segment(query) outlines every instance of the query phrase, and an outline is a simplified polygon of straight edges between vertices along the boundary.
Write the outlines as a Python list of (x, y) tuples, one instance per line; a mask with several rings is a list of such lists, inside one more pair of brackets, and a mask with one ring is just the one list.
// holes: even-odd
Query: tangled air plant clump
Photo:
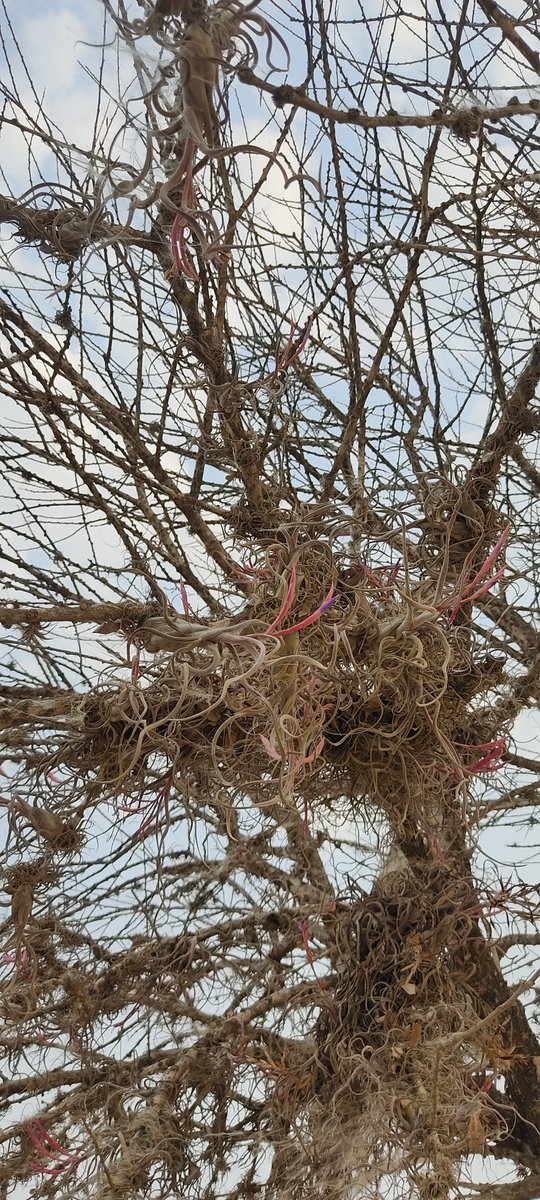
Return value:
[[(203, 260), (219, 262), (230, 253), (230, 247), (222, 240), (214, 213), (201, 207), (194, 184), (194, 171), (213, 159), (224, 161), (240, 153), (263, 155), (279, 166), (287, 187), (292, 180), (277, 155), (255, 144), (220, 145), (219, 129), (226, 116), (225, 98), (219, 87), (220, 72), (232, 75), (241, 67), (255, 67), (260, 59), (256, 38), (266, 39), (266, 63), (271, 72), (286, 69), (276, 66), (272, 58), (274, 40), (281, 45), (288, 67), (290, 60), (288, 47), (281, 35), (256, 9), (259, 0), (244, 6), (237, 0), (221, 0), (210, 6), (189, 0), (159, 0), (147, 21), (124, 22), (109, 10), (122, 36), (130, 38), (150, 34), (162, 48), (165, 58), (146, 100), (151, 119), (148, 126), (146, 155), (142, 169), (130, 179), (115, 184), (110, 177), (108, 189), (113, 196), (131, 196), (130, 213), (155, 205), (172, 219), (170, 242), (173, 265), (182, 277), (195, 281), (199, 276), (187, 253), (185, 242), (186, 230), (193, 235)], [(151, 187), (147, 195), (141, 196), (138, 191), (153, 174), (155, 148), (168, 173), (166, 181)], [(181, 17), (183, 27), (168, 28), (170, 17)], [(107, 189), (104, 179), (100, 189), (102, 196)], [(196, 168), (197, 154), (204, 155)], [(223, 116), (218, 119), (218, 100)], [(173, 170), (167, 165), (175, 161)]]
[[(101, 686), (88, 694), (79, 715), (79, 731), (47, 766), (70, 768), (97, 795), (126, 796), (143, 811), (164, 788), (168, 791), (191, 776), (194, 785), (227, 790), (237, 803), (293, 805), (302, 794), (313, 809), (325, 795), (330, 771), (346, 793), (362, 795), (385, 813), (400, 840), (419, 822), (426, 846), (444, 859), (455, 833), (451, 812), (460, 813), (467, 778), (501, 750), (502, 742), (475, 735), (469, 703), (493, 685), (499, 664), (475, 662), (474, 638), (464, 613), (500, 577), (503, 567), (497, 565), (509, 532), (504, 528), (482, 562), (476, 549), (469, 553), (458, 578), (445, 561), (430, 585), (417, 566), (373, 569), (359, 558), (351, 560), (339, 548), (347, 533), (335, 520), (331, 538), (319, 535), (320, 518), (308, 518), (283, 527), (280, 539), (261, 549), (261, 556), (237, 570), (248, 603), (240, 615), (215, 621), (177, 613), (164, 602), (163, 611), (125, 630), (136, 651), (131, 680)], [(437, 562), (419, 542), (414, 553), (432, 565)]]

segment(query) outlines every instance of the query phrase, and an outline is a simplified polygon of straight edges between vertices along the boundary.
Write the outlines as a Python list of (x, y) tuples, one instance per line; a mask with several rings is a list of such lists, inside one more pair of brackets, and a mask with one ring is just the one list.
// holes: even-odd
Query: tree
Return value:
[[(540, 1057), (534, 993), (539, 895), (527, 853), (534, 852), (540, 761), (532, 749), (540, 656), (534, 504), (539, 488), (538, 206), (538, 10), (486, 1), (376, 8), (356, 0), (268, 3), (104, 0), (83, 14), (11, 4), (4, 27), (2, 328), (4, 664), (1, 698), (6, 901), (2, 919), (2, 1195), (44, 1196), (334, 1199), (399, 1193), (429, 1200), (460, 1194), (533, 1200), (540, 1186)], [(62, 39), (83, 58), (71, 85)]]

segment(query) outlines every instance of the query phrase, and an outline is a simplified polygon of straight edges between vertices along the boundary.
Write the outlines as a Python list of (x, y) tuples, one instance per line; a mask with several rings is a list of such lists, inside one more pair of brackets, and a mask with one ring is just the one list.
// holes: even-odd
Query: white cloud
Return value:
[(75, 48), (77, 41), (87, 40), (91, 31), (68, 7), (52, 5), (44, 14), (35, 16), (28, 12), (23, 20), (21, 32), (24, 39), (26, 63), (34, 86), (38, 94), (45, 90), (49, 101), (54, 97), (63, 97), (65, 102), (67, 89), (80, 86)]

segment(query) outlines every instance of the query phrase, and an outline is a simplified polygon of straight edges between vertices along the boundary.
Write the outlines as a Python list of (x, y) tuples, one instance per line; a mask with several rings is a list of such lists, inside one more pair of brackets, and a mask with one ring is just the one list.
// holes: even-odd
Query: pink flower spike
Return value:
[(315, 612), (292, 626), (285, 629), (273, 631), (273, 636), (279, 637), (286, 636), (287, 634), (296, 632), (308, 627), (315, 623), (324, 612), (337, 600), (337, 596), (333, 596), (333, 584), (329, 594)]
[(268, 574), (268, 569), (263, 567), (256, 568), (252, 567), (247, 564), (239, 564), (232, 562), (231, 574), (235, 578), (236, 582), (244, 586), (251, 584), (254, 580)]
[(478, 774), (484, 772), (491, 772), (503, 769), (504, 763), (498, 760), (498, 755), (496, 751), (492, 751), (473, 764), (465, 768), (467, 774)]
[(36, 1148), (47, 1160), (57, 1157), (54, 1150), (50, 1150), (49, 1146), (44, 1145), (42, 1140), (37, 1135), (29, 1126), (25, 1131)]
[(464, 767), (465, 773), (469, 775), (474, 774), (478, 774), (482, 772), (493, 771), (501, 769), (505, 764), (499, 759), (506, 749), (506, 741), (504, 737), (500, 737), (490, 742), (482, 744), (476, 744), (470, 747), (465, 744), (455, 743), (458, 747), (474, 750), (487, 752), (479, 759), (470, 765)]
[[(71, 1158), (72, 1156), (62, 1148), (56, 1139), (46, 1130), (41, 1121), (37, 1120), (30, 1123), (27, 1129), (28, 1133), (35, 1145), (40, 1147), (46, 1153), (50, 1154), (53, 1152)], [(41, 1143), (36, 1140), (35, 1133), (42, 1139)], [(46, 1148), (51, 1146), (51, 1149)]]
[(236, 572), (244, 576), (250, 576), (255, 577), (261, 573), (262, 573), (260, 568), (254, 568), (246, 564), (239, 564), (233, 563), (233, 567), (235, 574)]
[[(82, 1160), (80, 1156), (69, 1153), (62, 1148), (56, 1140), (50, 1135), (38, 1119), (25, 1126), (25, 1132), (45, 1160), (49, 1165), (44, 1165), (44, 1162), (28, 1163), (29, 1172), (53, 1175), (63, 1172), (70, 1166), (78, 1165)], [(64, 1161), (58, 1161), (59, 1157)]]
[[(506, 544), (510, 531), (510, 525), (508, 525), (498, 538), (494, 547), (473, 579), (463, 585), (461, 594), (449, 617), (450, 624), (463, 604), (473, 602), (488, 591), (503, 575), (506, 564), (497, 570), (490, 580), (486, 580), (481, 589), (479, 586), (492, 569), (500, 553)], [(451, 601), (441, 607), (448, 607)]]
[(394, 583), (401, 567), (401, 560), (398, 560), (394, 567), (390, 570), (387, 583), (389, 590)]
[(285, 348), (276, 364), (276, 372), (287, 370), (290, 365), (298, 358), (307, 344), (313, 323), (313, 316), (309, 318), (300, 341), (296, 348), (292, 349), (296, 326), (292, 320), (289, 337)]
[(291, 576), (285, 599), (278, 615), (266, 631), (266, 635), (273, 635), (276, 629), (289, 611), (293, 600), (296, 586), (296, 568), (294, 563), (291, 570)]
[(198, 277), (197, 273), (192, 266), (187, 258), (185, 244), (185, 222), (181, 213), (177, 213), (174, 219), (171, 230), (171, 246), (172, 256), (176, 267), (179, 274), (184, 275), (189, 279), (193, 281), (197, 281)]
[(456, 594), (441, 605), (439, 611), (451, 608), (448, 620), (452, 623), (461, 607), (465, 604), (474, 602), (487, 592), (502, 576), (506, 567), (505, 562), (490, 578), (486, 578), (492, 569), (499, 555), (507, 542), (511, 528), (509, 524), (500, 535), (494, 547), (479, 570), (473, 578), (462, 584), (460, 593)]
[(313, 317), (311, 317), (308, 322), (299, 344), (292, 353), (289, 350), (289, 354), (285, 362), (281, 365), (279, 369), (287, 369), (292, 363), (298, 359), (308, 341), (313, 321)]
[(32, 1122), (25, 1127), (25, 1132), (36, 1148), (37, 1149), (48, 1157), (52, 1156), (50, 1151), (43, 1145), (42, 1136), (34, 1127)]
[(252, 567), (247, 564), (242, 564), (243, 571), (255, 578), (262, 575), (268, 574), (267, 568), (263, 567)]
[(363, 560), (359, 559), (358, 561), (358, 565), (362, 574), (367, 580), (381, 590), (384, 586), (377, 576), (368, 566)]
[(491, 589), (494, 585), (503, 575), (506, 569), (506, 562), (502, 564), (502, 565), (492, 577), (484, 582), (481, 587), (472, 594), (466, 596), (466, 602), (471, 602), (477, 599)]
[(262, 743), (270, 758), (276, 761), (282, 762), (282, 756), (276, 749), (274, 744), (265, 736), (261, 734), (260, 737)]
[(461, 607), (465, 604), (472, 603), (479, 599), (482, 595), (486, 594), (502, 577), (506, 568), (506, 562), (497, 571), (492, 578), (483, 583), (481, 587), (472, 594), (468, 594), (468, 591), (465, 591), (454, 607), (449, 615), (448, 620), (451, 625)]
[(498, 539), (493, 549), (490, 553), (474, 578), (468, 586), (467, 590), (476, 587), (485, 577), (489, 572), (494, 564), (499, 554), (507, 542), (511, 528), (510, 523), (501, 534)]

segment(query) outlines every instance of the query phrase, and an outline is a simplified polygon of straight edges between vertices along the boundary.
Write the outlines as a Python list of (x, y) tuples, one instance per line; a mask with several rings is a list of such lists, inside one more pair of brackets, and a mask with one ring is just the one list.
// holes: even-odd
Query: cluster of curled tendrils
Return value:
[[(171, 251), (174, 265), (179, 273), (188, 279), (196, 280), (198, 276), (186, 253), (185, 238), (187, 229), (196, 238), (202, 258), (207, 261), (222, 261), (230, 249), (222, 244), (214, 215), (199, 207), (193, 180), (197, 152), (204, 154), (204, 160), (230, 158), (242, 153), (261, 155), (276, 163), (283, 175), (286, 187), (292, 182), (275, 153), (255, 145), (245, 144), (229, 147), (218, 145), (218, 121), (215, 98), (219, 93), (219, 70), (234, 71), (240, 65), (255, 66), (259, 60), (255, 36), (265, 36), (267, 43), (266, 62), (272, 72), (279, 70), (272, 60), (273, 38), (284, 48), (288, 68), (290, 58), (287, 46), (280, 34), (261, 16), (253, 11), (255, 4), (244, 6), (234, 0), (229, 3), (222, 1), (209, 10), (207, 28), (196, 22), (188, 23), (176, 54), (181, 86), (181, 117), (173, 117), (167, 128), (158, 134), (159, 139), (168, 139), (179, 130), (183, 131), (184, 141), (181, 158), (172, 174), (159, 191), (159, 202), (175, 213), (171, 231)], [(155, 96), (154, 105), (163, 116), (165, 110)]]
[(290, 53), (285, 41), (273, 25), (253, 9), (257, 7), (258, 0), (244, 6), (237, 0), (221, 0), (213, 8), (211, 21), (212, 35), (216, 46), (228, 63), (232, 54), (237, 53), (239, 45), (244, 51), (241, 65), (256, 69), (259, 62), (259, 55), (255, 37), (265, 37), (267, 45), (265, 61), (271, 73), (282, 70), (272, 62), (273, 39), (280, 43), (286, 57), (286, 70), (290, 65)]
[[(128, 167), (129, 178), (113, 183), (112, 175), (122, 164), (109, 162), (99, 190), (95, 216), (104, 211), (103, 196), (107, 189), (113, 198), (130, 197), (128, 224), (136, 209), (146, 209), (156, 204), (172, 215), (171, 252), (173, 268), (183, 277), (196, 282), (198, 274), (186, 251), (186, 233), (195, 238), (202, 261), (219, 263), (225, 261), (232, 248), (222, 240), (214, 214), (200, 206), (193, 175), (211, 160), (227, 160), (242, 153), (261, 155), (280, 168), (286, 187), (300, 176), (287, 172), (277, 153), (251, 143), (229, 146), (220, 144), (220, 111), (226, 111), (226, 102), (220, 87), (220, 73), (233, 73), (241, 68), (257, 66), (259, 59), (258, 38), (266, 41), (265, 61), (270, 73), (288, 69), (290, 62), (289, 49), (281, 34), (255, 10), (258, 0), (245, 6), (237, 0), (220, 0), (208, 10), (185, 0), (158, 0), (147, 22), (122, 22), (106, 4), (121, 34), (131, 38), (150, 34), (170, 57), (159, 68), (157, 81), (144, 98), (149, 118), (144, 163), (138, 172)], [(152, 177), (156, 143), (166, 171), (172, 158), (176, 164), (164, 182), (151, 187), (145, 196), (140, 195), (141, 186)], [(274, 42), (278, 42), (285, 55), (286, 67), (278, 67), (273, 58)], [(309, 180), (320, 195), (320, 181), (302, 174), (302, 180)], [(169, 18), (181, 18), (184, 24), (179, 33), (177, 20), (169, 30)]]
[[(487, 1086), (469, 1063), (491, 1061), (494, 1034), (482, 1025), (473, 1033), (479, 1006), (460, 961), (460, 948), (474, 933), (479, 901), (467, 881), (453, 878), (442, 866), (418, 866), (395, 872), (375, 886), (372, 893), (353, 906), (337, 905), (323, 917), (334, 943), (336, 971), (332, 1000), (322, 1010), (316, 1027), (316, 1050), (312, 1057), (310, 1077), (299, 1079), (299, 1071), (288, 1073), (287, 1090), (281, 1085), (279, 1097), (288, 1114), (301, 1122), (308, 1147), (317, 1147), (315, 1172), (320, 1191), (329, 1197), (342, 1195), (346, 1181), (361, 1178), (366, 1163), (377, 1161), (381, 1141), (421, 1161), (433, 1184), (431, 1195), (443, 1195), (453, 1179), (459, 1152), (483, 1152), (487, 1137), (496, 1140), (508, 1133), (504, 1115), (488, 1093), (494, 1076), (490, 1071)], [(290, 1157), (291, 1185), (295, 1172), (295, 1159)]]
[(325, 800), (329, 776), (337, 772), (346, 790), (373, 798), (398, 821), (415, 810), (438, 860), (445, 861), (444, 832), (439, 817), (449, 787), (463, 798), (474, 779), (502, 768), (506, 745), (498, 730), (471, 727), (470, 702), (491, 687), (492, 677), (475, 666), (475, 640), (465, 638), (456, 612), (467, 611), (501, 577), (506, 528), (483, 561), (473, 553), (458, 582), (435, 571), (430, 598), (418, 595), (409, 564), (371, 565), (362, 560), (347, 561), (334, 538), (327, 540), (304, 520), (283, 529), (259, 557), (235, 564), (235, 576), (248, 602), (241, 615), (212, 620), (190, 614), (185, 594), (182, 614), (164, 603), (163, 613), (151, 615), (125, 633), (134, 649), (131, 679), (101, 684), (85, 698), (78, 734), (47, 765), (66, 768), (118, 805), (120, 813), (140, 815), (140, 837), (168, 820), (168, 807), (181, 782), (206, 780), (265, 806), (276, 801), (291, 806)]

